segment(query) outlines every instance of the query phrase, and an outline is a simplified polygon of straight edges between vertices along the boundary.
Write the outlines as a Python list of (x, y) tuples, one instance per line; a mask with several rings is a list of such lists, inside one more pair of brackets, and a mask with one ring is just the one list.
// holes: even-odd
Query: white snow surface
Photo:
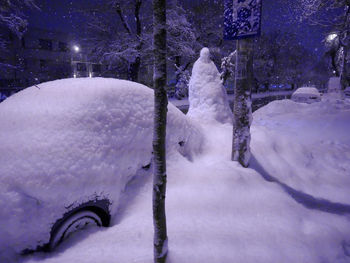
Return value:
[(321, 98), (319, 91), (314, 87), (303, 87), (299, 88), (292, 94), (291, 99), (296, 102), (300, 102), (311, 103), (318, 102), (322, 99)]
[(312, 104), (297, 103), (290, 100), (275, 101), (254, 112), (252, 139), (253, 148), (252, 152), (255, 157), (271, 176), (276, 177), (281, 181), (294, 188), (319, 198), (341, 203), (350, 204), (350, 110), (350, 100), (334, 100), (324, 99), (320, 102)]
[(327, 88), (328, 93), (336, 92), (340, 92), (341, 88), (341, 78), (339, 77), (331, 77), (328, 82), (328, 90)]
[(302, 88), (298, 88), (293, 94), (293, 95), (296, 94), (301, 94), (314, 95), (318, 97), (320, 96), (320, 93), (318, 91), (315, 87), (300, 87)]
[[(33, 249), (48, 242), (51, 226), (67, 211), (66, 207), (72, 208), (90, 200), (107, 198), (112, 202), (111, 213), (115, 213), (118, 207), (120, 194), (127, 183), (142, 166), (151, 163), (154, 100), (153, 91), (143, 85), (121, 80), (97, 78), (86, 78), (84, 79), (67, 79), (44, 83), (37, 86), (28, 88), (12, 96), (0, 104), (0, 143), (1, 147), (0, 168), (0, 262), (8, 262), (5, 258), (26, 248)], [(199, 127), (188, 121), (185, 115), (173, 106), (169, 104), (167, 144), (168, 156), (178, 151), (190, 158), (199, 151), (203, 140)], [(186, 144), (182, 148), (178, 143), (182, 141)]]
[[(215, 123), (203, 125), (206, 143), (201, 155), (195, 156), (192, 162), (177, 154), (171, 155), (168, 159), (168, 178), (166, 203), (169, 245), (168, 263), (211, 263), (215, 262), (266, 263), (294, 262), (303, 263), (339, 263), (350, 262), (350, 223), (349, 214), (342, 215), (308, 208), (297, 202), (276, 183), (266, 181), (261, 175), (262, 169), (293, 187), (303, 187), (306, 193), (313, 195), (324, 193), (327, 198), (345, 201), (349, 199), (348, 182), (349, 171), (347, 162), (350, 152), (348, 141), (350, 137), (348, 126), (349, 110), (348, 102), (337, 104), (302, 104), (286, 100), (274, 102), (256, 112), (252, 128), (252, 152), (257, 161), (252, 163), (251, 168), (244, 169), (236, 162), (230, 160), (231, 153), (232, 125)], [(149, 263), (153, 262), (152, 244), (153, 236), (152, 211), (152, 180), (151, 175), (144, 174), (129, 183), (123, 197), (123, 207), (115, 218), (112, 227), (101, 231), (92, 229), (76, 236), (61, 246), (58, 251), (52, 254), (38, 254), (25, 258), (26, 263), (59, 263), (63, 262), (100, 263), (118, 262), (123, 263), (136, 262)], [(338, 191), (343, 193), (341, 198), (336, 196)], [(318, 176), (311, 180), (310, 176)]]
[(331, 77), (328, 82), (328, 86), (327, 93), (326, 92), (323, 96), (324, 99), (331, 100), (339, 100), (343, 99), (344, 95), (341, 91), (341, 81), (340, 77)]
[(200, 53), (200, 57), (194, 64), (189, 84), (189, 109), (187, 115), (192, 118), (208, 123), (213, 122), (228, 123), (232, 123), (233, 117), (229, 104), (225, 88), (224, 87), (220, 78), (220, 74), (210, 57), (210, 53), (208, 48), (203, 48)]

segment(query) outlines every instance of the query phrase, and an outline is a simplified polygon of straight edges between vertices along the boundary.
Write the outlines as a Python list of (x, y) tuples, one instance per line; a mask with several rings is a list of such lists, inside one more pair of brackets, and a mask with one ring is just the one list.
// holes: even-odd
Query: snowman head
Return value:
[(204, 62), (209, 63), (211, 61), (210, 58), (210, 52), (208, 48), (204, 47), (200, 52), (200, 59)]

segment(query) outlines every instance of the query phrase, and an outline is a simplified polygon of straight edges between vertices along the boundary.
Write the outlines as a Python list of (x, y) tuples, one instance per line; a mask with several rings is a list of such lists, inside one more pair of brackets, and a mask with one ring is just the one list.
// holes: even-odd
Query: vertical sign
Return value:
[(233, 40), (252, 37), (260, 35), (261, 25), (262, 4), (262, 0), (225, 0), (224, 23), (224, 40)]

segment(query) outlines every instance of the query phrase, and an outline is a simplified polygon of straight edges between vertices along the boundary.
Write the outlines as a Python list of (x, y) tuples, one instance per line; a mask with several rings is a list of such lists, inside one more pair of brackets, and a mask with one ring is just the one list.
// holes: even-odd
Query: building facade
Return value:
[(20, 90), (33, 85), (52, 80), (74, 77), (91, 77), (106, 76), (111, 77), (113, 76), (106, 66), (96, 62), (89, 61), (86, 54), (87, 53), (84, 49), (72, 35), (66, 33), (36, 28), (29, 28), (20, 40), (6, 29), (2, 29), (1, 35), (8, 43), (6, 48), (0, 50), (0, 99), (8, 96)]

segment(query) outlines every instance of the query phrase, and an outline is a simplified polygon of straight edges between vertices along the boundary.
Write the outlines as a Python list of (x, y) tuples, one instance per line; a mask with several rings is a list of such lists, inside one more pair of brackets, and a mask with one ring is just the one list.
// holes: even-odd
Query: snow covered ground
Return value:
[[(106, 200), (111, 203), (109, 209), (112, 215), (118, 208), (120, 195), (126, 184), (140, 168), (152, 161), (152, 141), (154, 101), (154, 93), (150, 88), (130, 81), (102, 78), (75, 78), (47, 82), (26, 89), (12, 96), (0, 104), (0, 208), (0, 263), (7, 262), (10, 254), (20, 252), (25, 249), (34, 249), (49, 242), (54, 223), (67, 212), (82, 205), (89, 206), (89, 201)], [(167, 134), (167, 152), (178, 151), (189, 158), (200, 150), (202, 135), (199, 127), (194, 125), (186, 116), (172, 105), (169, 105), (167, 123), (169, 130)]]
[(254, 123), (252, 132), (253, 154), (269, 175), (277, 178), (282, 182), (296, 189), (320, 198), (335, 202), (350, 204), (350, 100), (324, 99), (320, 102), (310, 105), (294, 102), (290, 100), (275, 101), (260, 109), (254, 113)]
[[(256, 112), (252, 128), (252, 147), (253, 159), (249, 169), (242, 168), (235, 162), (230, 162), (232, 127), (228, 124), (206, 125), (204, 129), (207, 142), (203, 153), (191, 162), (176, 153), (168, 157), (168, 184), (166, 205), (167, 211), (169, 246), (168, 263), (201, 262), (205, 263), (238, 262), (264, 262), (269, 263), (278, 262), (319, 263), (350, 262), (350, 195), (348, 190), (350, 186), (350, 103), (343, 101), (321, 102), (308, 105), (285, 100), (274, 102)], [(61, 246), (55, 253), (49, 254), (40, 253), (24, 258), (27, 263), (42, 262), (48, 263), (75, 262), (93, 263), (116, 262), (122, 263), (137, 262), (153, 262), (152, 247), (153, 229), (151, 203), (151, 191), (152, 179), (149, 173), (139, 175), (129, 183), (123, 197), (123, 206), (116, 216), (111, 228), (100, 230), (93, 229), (79, 234)]]

